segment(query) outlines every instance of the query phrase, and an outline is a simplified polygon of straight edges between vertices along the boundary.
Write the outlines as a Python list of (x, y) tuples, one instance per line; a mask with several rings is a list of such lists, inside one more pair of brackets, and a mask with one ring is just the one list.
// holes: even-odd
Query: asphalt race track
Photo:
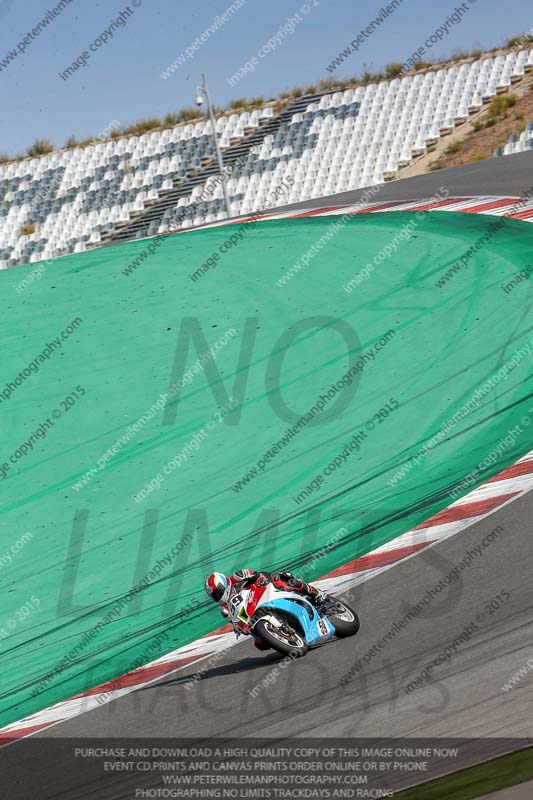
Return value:
[[(190, 691), (180, 688), (195, 667), (53, 729), (45, 736), (129, 736), (134, 729), (136, 736), (349, 736), (436, 737), (471, 736), (520, 737), (533, 735), (533, 696), (527, 679), (510, 693), (502, 692), (501, 685), (530, 657), (533, 634), (533, 552), (530, 541), (533, 497), (531, 493), (483, 521), (387, 571), (354, 590), (353, 601), (363, 622), (358, 637), (337, 642), (308, 653), (303, 660), (290, 663), (274, 686), (263, 691), (253, 700), (248, 693), (265, 677), (279, 659), (278, 655), (256, 654), (252, 642), (244, 641)], [(345, 685), (338, 685), (353, 666), (394, 623), (498, 524), (505, 530), (457, 582), (428, 607), (427, 617), (414, 620), (380, 653)], [(415, 679), (421, 669), (484, 610), (485, 604), (503, 590), (512, 595), (450, 660), (434, 671), (434, 680), (407, 695), (401, 687)]]
[[(183, 685), (195, 669), (183, 670), (159, 683), (48, 730), (39, 739), (61, 738), (72, 741), (82, 737), (275, 737), (279, 743), (292, 737), (487, 737), (528, 738), (533, 734), (533, 696), (529, 676), (507, 693), (501, 687), (530, 657), (533, 631), (533, 553), (530, 542), (533, 497), (530, 493), (470, 528), (405, 561), (355, 589), (351, 601), (359, 611), (363, 624), (357, 637), (333, 643), (308, 653), (304, 659), (288, 664), (276, 680), (252, 699), (249, 692), (264, 680), (281, 658), (276, 655), (256, 654), (250, 640), (236, 647), (188, 691)], [(426, 612), (405, 626), (384, 649), (357, 670), (354, 666), (426, 592), (497, 528), (497, 534), (459, 579), (430, 603)], [(52, 783), (46, 747), (39, 750), (31, 749), (31, 786), (42, 786), (40, 797), (92, 797), (89, 793), (72, 794), (75, 786), (81, 789), (74, 768), (55, 775)], [(485, 616), (468, 642), (459, 645), (456, 654), (435, 669), (432, 680), (407, 694), (404, 689), (445, 646), (481, 615)], [(25, 747), (36, 738), (10, 746), (2, 753), (20, 769)], [(106, 784), (105, 800), (130, 796), (124, 775), (120, 775), (120, 791), (111, 791), (110, 776)], [(493, 612), (487, 607), (498, 594), (506, 598)], [(11, 798), (28, 798), (26, 783)], [(504, 745), (497, 741), (491, 755)], [(408, 785), (414, 777), (404, 776)], [(489, 753), (486, 741), (482, 753)]]
[[(518, 197), (527, 192), (533, 192), (533, 152), (527, 152), (442, 170), (384, 184), (368, 202), (374, 203), (429, 198), (436, 194), (442, 186), (448, 190), (450, 196), (471, 196), (492, 195)], [(285, 206), (275, 210), (306, 209), (353, 204), (362, 198), (368, 191), (368, 187), (319, 198), (312, 201), (308, 200)]]

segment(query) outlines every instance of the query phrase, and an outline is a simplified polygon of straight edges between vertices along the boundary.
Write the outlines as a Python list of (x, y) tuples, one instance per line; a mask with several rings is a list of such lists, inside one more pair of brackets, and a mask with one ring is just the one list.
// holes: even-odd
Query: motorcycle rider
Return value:
[[(270, 582), (277, 588), (284, 591), (291, 591), (301, 594), (316, 603), (322, 602), (327, 595), (322, 591), (285, 571), (273, 573), (248, 569), (239, 569), (229, 577), (222, 573), (215, 572), (208, 577), (205, 583), (205, 589), (210, 598), (219, 604), (222, 615), (227, 618), (229, 613), (228, 604), (231, 597), (243, 588), (249, 588), (253, 585), (264, 586)], [(254, 645), (261, 650), (270, 649), (270, 645), (254, 636)], [(241, 632), (247, 635), (250, 633), (233, 621), (234, 630), (238, 636)]]

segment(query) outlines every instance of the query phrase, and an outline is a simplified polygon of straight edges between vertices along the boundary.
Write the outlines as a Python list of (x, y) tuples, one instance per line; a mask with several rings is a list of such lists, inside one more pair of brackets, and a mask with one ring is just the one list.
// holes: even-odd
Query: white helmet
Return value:
[(229, 577), (228, 577), (222, 573), (215, 572), (206, 579), (205, 585), (205, 589), (208, 595), (216, 602), (223, 603), (227, 603), (233, 591), (233, 586)]

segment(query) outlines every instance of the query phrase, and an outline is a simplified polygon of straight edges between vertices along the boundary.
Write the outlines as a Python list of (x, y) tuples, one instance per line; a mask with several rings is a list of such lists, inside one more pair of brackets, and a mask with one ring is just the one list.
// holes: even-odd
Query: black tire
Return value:
[(295, 657), (302, 657), (307, 653), (308, 647), (303, 640), (299, 633), (291, 629), (297, 641), (290, 642), (288, 639), (276, 634), (276, 627), (269, 624), (268, 619), (261, 619), (255, 624), (254, 633), (278, 652), (284, 655), (292, 655)]
[[(344, 602), (334, 599), (335, 606), (332, 610), (327, 612), (327, 617), (331, 622), (335, 629), (335, 633), (338, 638), (343, 638), (355, 635), (358, 631), (360, 626), (360, 621), (356, 612)], [(341, 616), (336, 615), (334, 610), (342, 608)]]

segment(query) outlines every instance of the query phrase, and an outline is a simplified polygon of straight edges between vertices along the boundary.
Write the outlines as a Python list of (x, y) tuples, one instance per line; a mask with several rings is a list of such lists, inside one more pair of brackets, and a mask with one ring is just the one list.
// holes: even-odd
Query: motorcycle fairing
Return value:
[(263, 587), (253, 587), (249, 590), (243, 590), (230, 599), (230, 610), (234, 617), (248, 624), (256, 611), (260, 610), (263, 617), (268, 616), (267, 612), (270, 608), (274, 613), (270, 619), (273, 624), (279, 624), (275, 615), (275, 611), (282, 611), (287, 615), (296, 619), (308, 645), (313, 646), (324, 643), (335, 637), (335, 630), (328, 618), (318, 613), (315, 607), (304, 597), (295, 595), (293, 592), (281, 591), (270, 585)]

